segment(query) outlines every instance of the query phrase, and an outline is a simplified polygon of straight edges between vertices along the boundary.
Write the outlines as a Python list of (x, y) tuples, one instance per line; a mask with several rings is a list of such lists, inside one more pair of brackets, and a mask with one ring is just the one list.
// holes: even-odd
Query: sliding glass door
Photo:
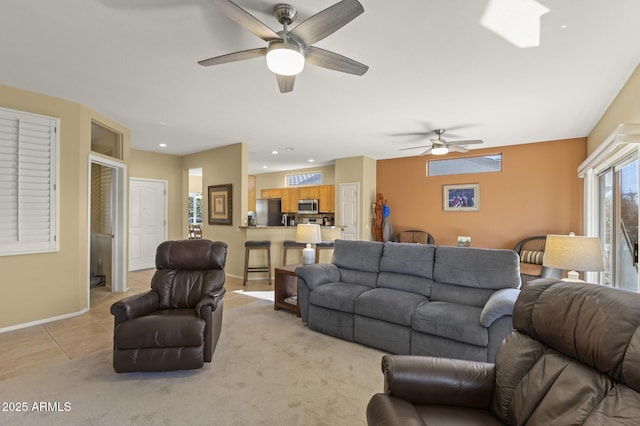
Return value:
[(601, 277), (601, 283), (605, 285), (638, 291), (638, 214), (639, 172), (637, 154), (622, 160), (613, 166), (601, 172), (598, 177), (599, 195), (599, 234), (603, 247), (605, 270)]

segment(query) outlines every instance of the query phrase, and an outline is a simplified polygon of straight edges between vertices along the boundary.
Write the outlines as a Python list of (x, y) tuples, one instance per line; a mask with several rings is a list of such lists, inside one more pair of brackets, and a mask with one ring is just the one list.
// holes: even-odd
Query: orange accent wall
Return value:
[[(464, 154), (451, 154), (437, 159), (464, 157), (502, 153), (502, 172), (426, 177), (426, 164), (433, 156), (415, 157), (381, 160), (377, 161), (377, 191), (382, 193), (391, 210), (390, 219), (395, 232), (408, 229), (423, 229), (432, 234), (437, 245), (456, 245), (458, 236), (471, 236), (471, 247), (504, 248), (513, 248), (518, 241), (528, 236), (552, 234), (566, 234), (572, 231), (579, 235), (583, 232), (583, 180), (577, 176), (577, 168), (587, 157), (587, 138), (562, 140), (474, 150)], [(444, 212), (443, 207), (443, 184), (472, 184), (480, 184), (480, 212)]]

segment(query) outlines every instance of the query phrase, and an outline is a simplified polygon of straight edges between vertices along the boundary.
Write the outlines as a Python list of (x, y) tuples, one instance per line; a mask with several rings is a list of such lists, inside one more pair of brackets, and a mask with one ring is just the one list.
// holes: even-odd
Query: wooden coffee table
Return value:
[(297, 277), (295, 273), (295, 269), (303, 265), (297, 264), (292, 265), (287, 265), (275, 268), (274, 309), (276, 310), (283, 309), (295, 312), (298, 317), (300, 317), (299, 307), (297, 297)]

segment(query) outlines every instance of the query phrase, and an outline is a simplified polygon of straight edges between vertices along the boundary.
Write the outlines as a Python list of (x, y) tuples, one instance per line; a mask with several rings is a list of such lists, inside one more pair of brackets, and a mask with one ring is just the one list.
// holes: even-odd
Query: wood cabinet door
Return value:
[(320, 195), (319, 186), (309, 186), (305, 187), (299, 187), (299, 199), (319, 199)]
[(282, 212), (287, 213), (297, 213), (298, 207), (298, 188), (283, 188), (281, 191), (281, 208)]
[(323, 213), (335, 213), (335, 185), (323, 185), (319, 187), (319, 211)]
[(279, 187), (275, 189), (265, 189), (261, 190), (261, 198), (281, 198), (282, 196), (282, 191)]

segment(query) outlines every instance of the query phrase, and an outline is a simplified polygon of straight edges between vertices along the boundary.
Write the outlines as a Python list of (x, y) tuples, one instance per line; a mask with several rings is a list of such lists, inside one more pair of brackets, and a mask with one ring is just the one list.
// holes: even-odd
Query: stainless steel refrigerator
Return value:
[(279, 226), (283, 225), (281, 221), (281, 199), (256, 199), (256, 212), (257, 226)]

